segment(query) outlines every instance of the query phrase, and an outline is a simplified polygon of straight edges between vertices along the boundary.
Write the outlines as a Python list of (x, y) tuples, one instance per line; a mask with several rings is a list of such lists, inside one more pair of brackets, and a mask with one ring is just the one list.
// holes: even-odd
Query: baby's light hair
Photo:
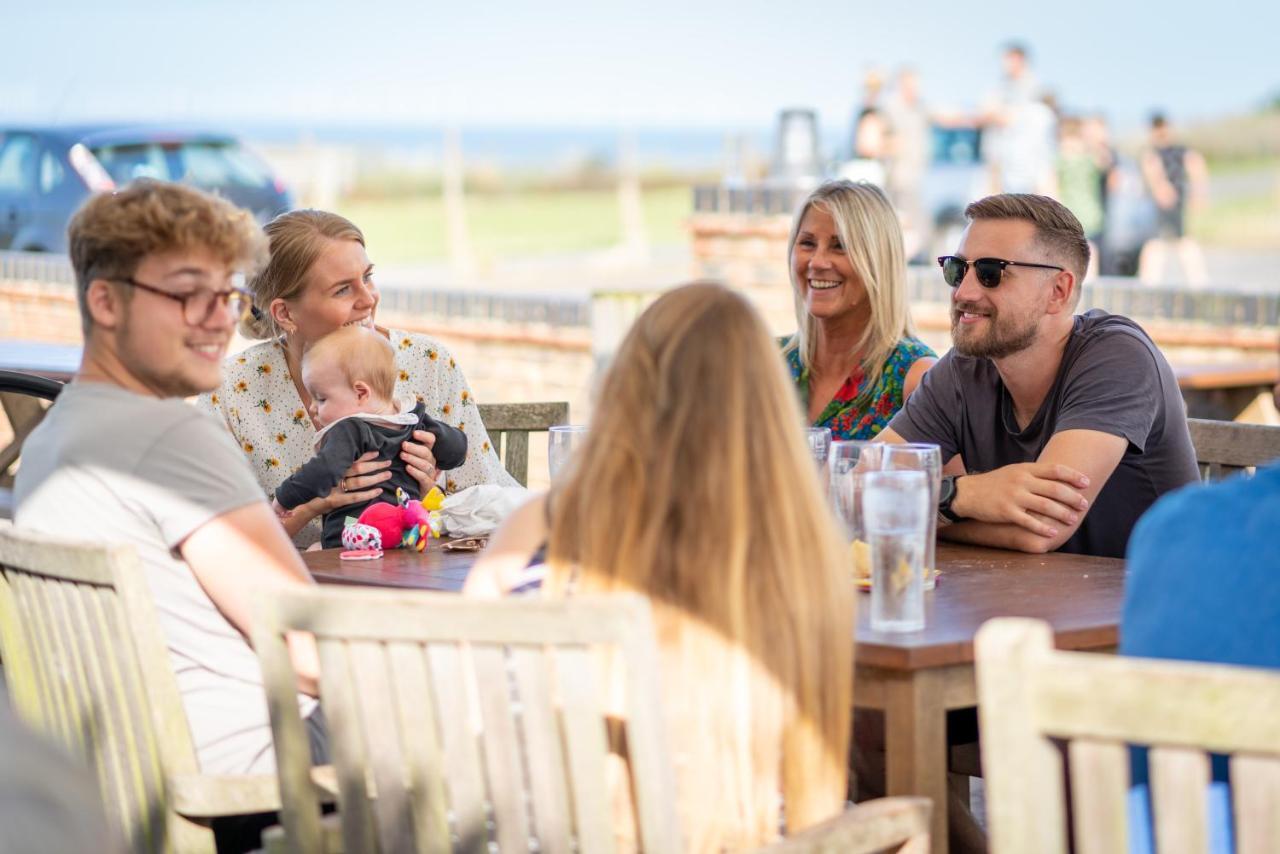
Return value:
[(377, 398), (392, 402), (398, 373), (395, 361), (395, 350), (391, 343), (377, 331), (358, 326), (341, 327), (322, 338), (304, 352), (302, 359), (303, 365), (314, 364), (321, 360), (336, 367), (350, 384), (360, 381), (365, 382)]

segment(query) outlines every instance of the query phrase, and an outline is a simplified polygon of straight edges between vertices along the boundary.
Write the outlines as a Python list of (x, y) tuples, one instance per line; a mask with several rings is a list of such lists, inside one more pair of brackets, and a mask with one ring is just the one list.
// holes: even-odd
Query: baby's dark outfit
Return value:
[(346, 517), (357, 518), (370, 504), (381, 501), (396, 502), (396, 489), (402, 489), (412, 499), (421, 499), (419, 484), (407, 470), (407, 464), (399, 457), (401, 444), (411, 439), (414, 430), (424, 430), (437, 437), (432, 449), (439, 470), (448, 470), (461, 466), (466, 457), (467, 437), (462, 431), (437, 421), (426, 414), (424, 404), (420, 402), (408, 413), (416, 416), (416, 421), (404, 424), (375, 420), (376, 416), (349, 416), (332, 423), (325, 431), (317, 454), (280, 485), (275, 494), (276, 501), (284, 508), (290, 510), (315, 498), (326, 495), (339, 483), (353, 462), (368, 451), (378, 451), (377, 460), (391, 460), (391, 477), (377, 485), (383, 493), (371, 501), (338, 508), (324, 516), (321, 542), (325, 548), (339, 547)]

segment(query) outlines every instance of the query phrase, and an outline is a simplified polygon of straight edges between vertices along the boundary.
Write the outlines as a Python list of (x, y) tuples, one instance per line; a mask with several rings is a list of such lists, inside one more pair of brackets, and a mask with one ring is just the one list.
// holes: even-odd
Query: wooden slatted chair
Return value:
[(1198, 419), (1187, 419), (1203, 479), (1216, 480), (1280, 459), (1280, 427)]
[(1149, 745), (1155, 844), (1161, 853), (1208, 851), (1209, 753), (1229, 754), (1236, 848), (1240, 854), (1280, 852), (1280, 675), (1246, 668), (1054, 651), (1050, 626), (1039, 621), (1003, 617), (986, 623), (976, 635), (976, 656), (989, 832), (992, 854), (1064, 854), (1068, 851), (1127, 854), (1129, 848), (1126, 802), (1130, 778), (1129, 744)]
[[(261, 604), (253, 634), (267, 685), (281, 786), (282, 826), (264, 836), (268, 852), (488, 852), (491, 841), (503, 852), (569, 852), (614, 851), (613, 813), (606, 769), (611, 732), (628, 745), (637, 839), (645, 852), (682, 851), (659, 699), (656, 645), (647, 601), (637, 596), (579, 597), (570, 601), (476, 600), (450, 594), (318, 590), (282, 593)], [(929, 804), (924, 799), (887, 799), (852, 809), (828, 823), (767, 849), (775, 854), (928, 850)], [(321, 663), (321, 695), (337, 777), (339, 814), (321, 819), (307, 782), (308, 747), (292, 686), (295, 678), (284, 639), (289, 630), (312, 632), (317, 640)], [(599, 653), (604, 650), (624, 664), (624, 719), (607, 718), (600, 705)]]
[(527, 485), (529, 432), (545, 432), (552, 426), (568, 423), (569, 411), (569, 402), (562, 402), (478, 404), (478, 411), (496, 452), (502, 460), (507, 471), (522, 485)]
[(132, 852), (215, 852), (212, 818), (274, 811), (280, 808), (275, 776), (201, 776), (169, 657), (135, 550), (130, 547), (91, 545), (24, 531), (0, 520), (0, 642), (10, 699), (20, 717), (55, 740), (93, 769), (109, 818), (121, 831)]

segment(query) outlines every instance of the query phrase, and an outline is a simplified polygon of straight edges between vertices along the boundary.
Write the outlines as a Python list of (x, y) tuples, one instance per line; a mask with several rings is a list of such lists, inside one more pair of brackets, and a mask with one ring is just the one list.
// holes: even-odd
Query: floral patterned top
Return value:
[[(869, 440), (881, 432), (903, 405), (905, 377), (913, 364), (921, 358), (936, 358), (934, 351), (917, 338), (909, 336), (900, 340), (887, 359), (876, 383), (871, 388), (860, 367), (855, 368), (814, 422), (813, 426), (830, 428), (834, 440)], [(809, 379), (808, 369), (803, 366), (797, 349), (784, 353), (791, 375), (807, 407)], [(780, 342), (785, 346), (792, 339), (784, 338)]]
[[(288, 476), (313, 457), (315, 428), (304, 408), (287, 366), (282, 343), (267, 340), (227, 359), (222, 386), (217, 391), (199, 396), (197, 406), (223, 419), (248, 459), (261, 486), (270, 496)], [(483, 483), (517, 486), (494, 452), (463, 373), (450, 353), (435, 340), (422, 334), (389, 330), (390, 340), (396, 349), (396, 364), (400, 374), (395, 388), (396, 399), (411, 398), (425, 403), (428, 414), (465, 432), (468, 440), (467, 456), (461, 467), (443, 473), (446, 493)], [(295, 545), (303, 548), (320, 539), (320, 518), (315, 519), (294, 538)]]

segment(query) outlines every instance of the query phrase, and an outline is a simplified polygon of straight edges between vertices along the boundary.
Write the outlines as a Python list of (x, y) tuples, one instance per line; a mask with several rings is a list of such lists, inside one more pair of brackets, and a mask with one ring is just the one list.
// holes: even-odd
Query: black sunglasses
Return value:
[(970, 266), (974, 267), (975, 275), (980, 285), (988, 289), (995, 288), (1000, 284), (1004, 270), (1009, 266), (1017, 266), (1064, 271), (1061, 266), (1012, 261), (995, 258), (981, 258), (971, 261), (952, 255), (938, 257), (937, 261), (942, 269), (944, 279), (950, 287), (955, 288), (961, 284)]

